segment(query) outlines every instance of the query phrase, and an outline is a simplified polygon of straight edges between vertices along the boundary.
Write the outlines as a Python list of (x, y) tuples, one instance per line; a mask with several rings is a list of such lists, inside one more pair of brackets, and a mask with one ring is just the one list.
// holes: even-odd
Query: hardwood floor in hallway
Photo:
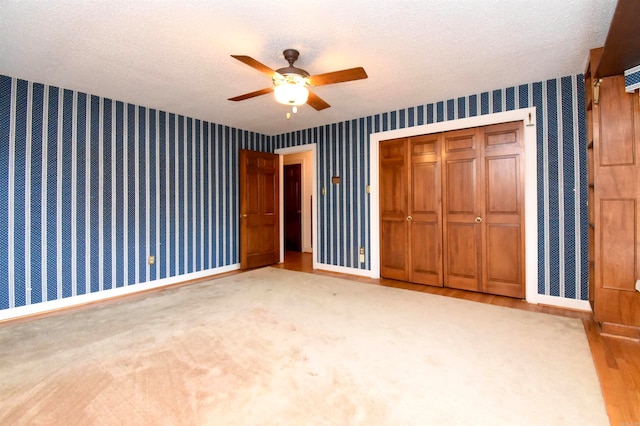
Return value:
[(285, 262), (271, 267), (329, 276), (338, 277), (354, 281), (451, 297), (489, 304), (536, 312), (580, 319), (584, 326), (603, 394), (611, 426), (640, 426), (640, 341), (602, 335), (599, 325), (590, 313), (544, 305), (534, 305), (518, 299), (453, 289), (420, 285), (387, 279), (377, 279), (313, 269), (312, 254), (287, 251), (285, 255)]

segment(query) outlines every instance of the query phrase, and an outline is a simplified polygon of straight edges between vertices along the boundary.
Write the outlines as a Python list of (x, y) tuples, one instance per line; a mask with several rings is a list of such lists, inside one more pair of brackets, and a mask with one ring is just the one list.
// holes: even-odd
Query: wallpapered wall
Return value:
[[(377, 132), (536, 106), (538, 197), (538, 257), (539, 294), (582, 300), (588, 299), (587, 228), (586, 136), (583, 75), (565, 77), (476, 94), (305, 130), (275, 136), (272, 141), (274, 149), (313, 143), (318, 143), (318, 195), (323, 187), (327, 188), (326, 196), (319, 196), (318, 259), (320, 263), (370, 270), (370, 259), (367, 254), (364, 264), (358, 261), (358, 249), (361, 245), (370, 254), (369, 222), (369, 195), (365, 192), (369, 181), (368, 159), (369, 155), (369, 134)], [(342, 184), (331, 185), (331, 176), (341, 176)]]
[[(0, 243), (0, 309), (4, 309), (124, 286), (238, 263), (238, 234), (237, 165), (239, 148), (270, 151), (269, 137), (160, 111), (0, 75)], [(147, 258), (155, 254), (155, 265), (149, 265)]]
[[(370, 270), (368, 163), (370, 133), (532, 106), (537, 106), (539, 294), (587, 300), (586, 144), (582, 75), (576, 75), (486, 92), (271, 137), (91, 95), (0, 75), (0, 310), (235, 264), (238, 260), (238, 237), (237, 160), (240, 147), (264, 151), (312, 143), (318, 143), (318, 195), (324, 186), (328, 193), (318, 198), (318, 257), (319, 263)], [(363, 264), (358, 262), (358, 247), (364, 246), (367, 254)], [(334, 175), (342, 176), (340, 186), (329, 183)], [(156, 255), (156, 265), (148, 265), (148, 255)]]

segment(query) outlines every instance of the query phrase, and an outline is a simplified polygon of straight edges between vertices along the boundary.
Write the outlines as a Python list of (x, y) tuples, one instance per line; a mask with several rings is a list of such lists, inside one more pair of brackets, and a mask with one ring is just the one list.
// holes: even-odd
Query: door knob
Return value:
[(240, 217), (242, 218), (246, 218), (249, 216), (246, 214), (241, 214)]
[(407, 216), (407, 221), (412, 221), (412, 216), (408, 215), (410, 216)]
[(476, 223), (481, 223), (483, 221), (481, 217), (476, 217), (475, 220)]

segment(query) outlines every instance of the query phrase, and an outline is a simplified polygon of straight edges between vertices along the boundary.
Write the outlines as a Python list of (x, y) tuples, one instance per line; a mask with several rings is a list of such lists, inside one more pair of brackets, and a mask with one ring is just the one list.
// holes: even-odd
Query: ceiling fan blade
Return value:
[(319, 111), (330, 107), (330, 105), (310, 90), (309, 89), (309, 94), (307, 102), (308, 106), (309, 105), (316, 110)]
[(231, 55), (232, 57), (257, 70), (272, 77), (276, 73), (274, 70), (258, 61), (248, 56), (242, 55)]
[(268, 87), (270, 88), (267, 88), (252, 92), (238, 96), (231, 98), (227, 100), (234, 101), (240, 101), (248, 99), (266, 94), (273, 92), (273, 87)]
[(312, 86), (319, 86), (362, 79), (366, 79), (368, 76), (363, 67), (358, 67), (349, 69), (316, 75), (309, 77), (309, 84)]

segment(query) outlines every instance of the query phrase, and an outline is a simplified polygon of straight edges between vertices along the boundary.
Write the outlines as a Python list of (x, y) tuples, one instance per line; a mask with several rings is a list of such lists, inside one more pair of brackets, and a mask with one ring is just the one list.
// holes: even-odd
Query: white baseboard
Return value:
[(80, 295), (18, 307), (7, 309), (0, 311), (0, 321), (18, 318), (57, 310), (81, 305), (145, 291), (164, 287), (195, 279), (210, 277), (223, 273), (240, 269), (239, 263), (227, 266), (215, 268), (158, 280), (125, 286), (97, 292)]
[(315, 268), (317, 269), (340, 273), (360, 276), (367, 277), (371, 277), (371, 270), (366, 270), (340, 266), (326, 264), (320, 263), (316, 263)]
[(554, 306), (588, 312), (592, 312), (591, 306), (589, 301), (571, 299), (555, 296), (537, 294), (537, 303), (547, 305)]

